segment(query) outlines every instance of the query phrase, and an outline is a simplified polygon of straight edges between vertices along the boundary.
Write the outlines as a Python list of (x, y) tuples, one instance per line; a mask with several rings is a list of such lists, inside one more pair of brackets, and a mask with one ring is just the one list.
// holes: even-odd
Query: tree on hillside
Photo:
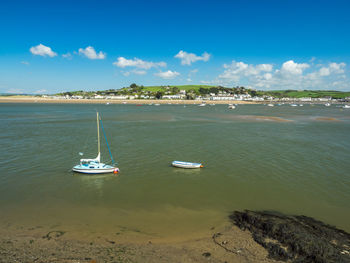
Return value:
[(163, 91), (157, 91), (155, 95), (155, 96), (157, 99), (161, 99), (163, 97), (164, 93)]
[(132, 89), (136, 89), (138, 87), (137, 84), (133, 83), (130, 85), (131, 90)]
[(209, 94), (209, 89), (207, 88), (200, 87), (199, 89), (199, 93), (202, 94)]
[(211, 87), (209, 90), (210, 93), (218, 94), (219, 89), (216, 87)]
[(253, 97), (255, 97), (257, 95), (257, 91), (255, 90), (250, 90), (248, 93)]
[(179, 89), (178, 87), (172, 87), (171, 91), (173, 95), (174, 94), (178, 94), (180, 90)]

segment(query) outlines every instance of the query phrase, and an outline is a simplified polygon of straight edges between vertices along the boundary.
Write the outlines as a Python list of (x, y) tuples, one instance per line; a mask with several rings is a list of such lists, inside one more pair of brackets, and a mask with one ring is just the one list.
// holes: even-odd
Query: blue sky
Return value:
[(350, 90), (349, 60), (350, 56), (350, 1), (328, 1), (271, 0), (209, 1), (59, 1), (19, 1), (13, 0), (0, 2), (0, 92), (31, 93), (52, 93), (71, 90), (92, 90), (115, 89), (127, 86), (134, 82), (141, 85), (160, 85), (203, 84), (231, 86), (241, 85), (258, 89), (325, 89)]

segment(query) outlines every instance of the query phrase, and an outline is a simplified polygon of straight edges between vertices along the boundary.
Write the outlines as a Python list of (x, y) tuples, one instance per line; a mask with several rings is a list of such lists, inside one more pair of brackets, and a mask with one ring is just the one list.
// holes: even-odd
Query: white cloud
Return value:
[(57, 56), (57, 53), (53, 52), (51, 48), (43, 45), (41, 44), (39, 44), (39, 45), (31, 47), (30, 50), (30, 52), (34, 55), (47, 56), (52, 57)]
[(192, 82), (192, 79), (190, 78), (185, 79), (188, 81), (186, 82)]
[(325, 67), (322, 67), (319, 71), (320, 76), (329, 76), (330, 75), (330, 71), (329, 68)]
[(67, 52), (69, 53), (63, 54), (62, 53), (62, 57), (70, 60), (71, 58), (72, 60), (72, 56), (71, 53)]
[(310, 67), (309, 64), (305, 63), (296, 63), (292, 60), (290, 60), (282, 64), (281, 73), (288, 74), (298, 75), (302, 74), (304, 70)]
[(42, 94), (47, 92), (47, 90), (45, 89), (40, 89), (42, 90), (38, 90), (33, 93), (37, 94)]
[[(219, 85), (234, 86), (238, 85), (249, 86), (260, 89), (337, 89), (341, 90), (350, 89), (350, 82), (345, 71), (346, 65), (344, 62), (339, 63), (317, 64), (318, 65), (303, 63), (297, 63), (292, 60), (282, 63), (281, 67), (274, 70), (272, 64), (260, 64), (256, 65), (232, 61), (232, 64), (223, 64), (224, 70), (215, 80), (201, 82)], [(307, 68), (309, 72), (305, 72)]]
[(220, 81), (218, 82), (216, 80), (212, 81), (205, 80), (201, 80), (200, 83), (207, 85), (214, 84), (215, 83), (219, 83), (219, 82), (222, 83)]
[(331, 64), (330, 62), (328, 66), (324, 66), (320, 68), (319, 73), (320, 76), (328, 76), (332, 74), (341, 74), (345, 72), (344, 69), (346, 65), (346, 64), (342, 62), (343, 63), (338, 63), (332, 62)]
[(346, 65), (346, 64), (342, 62), (343, 63), (336, 64), (338, 63), (331, 63), (330, 62), (329, 67), (331, 71), (332, 72), (338, 74), (344, 73), (344, 69)]
[(264, 79), (268, 80), (272, 78), (272, 74), (270, 73), (266, 73), (262, 76), (264, 76)]
[(127, 77), (128, 76), (132, 73), (128, 71), (126, 72), (122, 72), (123, 75)]
[(145, 75), (147, 72), (144, 70), (133, 70), (132, 72), (137, 75)]
[(147, 70), (153, 67), (166, 67), (166, 63), (164, 62), (155, 62), (145, 61), (137, 58), (131, 59), (127, 59), (123, 57), (118, 57), (117, 61), (112, 64), (115, 65), (115, 66), (123, 68), (128, 67), (134, 67)]
[(130, 70), (132, 71), (122, 72), (122, 73), (124, 76), (128, 76), (132, 74), (140, 75), (144, 75), (147, 74), (147, 71), (143, 70)]
[[(243, 77), (247, 77), (251, 76), (258, 75), (264, 72), (271, 72), (273, 68), (273, 64), (266, 64), (250, 65), (243, 62), (239, 62), (233, 61), (232, 62), (231, 64), (225, 64), (222, 66), (226, 69), (225, 70), (222, 74), (219, 75), (219, 79), (227, 80), (231, 80), (232, 81), (237, 82)], [(270, 77), (270, 74), (265, 76)]]
[(83, 55), (90, 59), (105, 59), (106, 57), (106, 53), (104, 53), (101, 51), (98, 53), (96, 53), (95, 49), (91, 46), (89, 46), (84, 49), (80, 48), (79, 49), (79, 54), (82, 55)]
[(24, 94), (24, 90), (22, 89), (10, 88), (12, 89), (7, 90), (6, 93), (17, 94)]
[(173, 57), (178, 58), (181, 60), (181, 64), (184, 65), (190, 65), (195, 62), (198, 61), (203, 61), (205, 62), (209, 60), (211, 55), (206, 52), (203, 53), (202, 56), (197, 56), (196, 54), (192, 53), (188, 53), (184, 51), (180, 50), (182, 51), (178, 51), (180, 52)]
[(29, 65), (31, 64), (27, 61), (22, 61), (20, 63), (25, 65)]
[(273, 67), (273, 65), (271, 64), (260, 64), (256, 66), (256, 70), (257, 70), (259, 74), (262, 71), (268, 72), (272, 71)]
[(172, 79), (180, 75), (181, 74), (175, 71), (168, 70), (168, 71), (156, 73), (153, 75), (160, 77), (164, 79)]

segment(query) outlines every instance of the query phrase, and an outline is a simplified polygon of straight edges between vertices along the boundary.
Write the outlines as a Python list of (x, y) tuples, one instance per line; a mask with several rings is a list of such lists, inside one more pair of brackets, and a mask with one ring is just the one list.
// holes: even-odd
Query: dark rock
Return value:
[(206, 252), (201, 255), (205, 257), (210, 257), (211, 255), (211, 253), (207, 252)]
[(52, 231), (48, 233), (44, 236), (43, 235), (44, 240), (45, 238), (49, 240), (53, 238), (57, 238), (60, 237), (66, 233), (63, 231)]
[(350, 244), (350, 235), (344, 231), (323, 223), (307, 216), (288, 216), (274, 212), (261, 212), (245, 210), (244, 212), (235, 211), (230, 217), (234, 224), (243, 230), (249, 230), (252, 234), (253, 239), (269, 251), (269, 257), (278, 260), (297, 262), (310, 262), (323, 263), (328, 262), (341, 263), (350, 262), (350, 256), (349, 252)]

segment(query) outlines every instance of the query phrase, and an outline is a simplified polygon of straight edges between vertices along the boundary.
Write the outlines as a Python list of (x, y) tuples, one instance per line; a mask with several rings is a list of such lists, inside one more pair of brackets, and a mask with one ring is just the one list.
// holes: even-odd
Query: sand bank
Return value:
[(53, 229), (49, 230), (41, 228), (35, 227), (28, 229), (19, 228), (11, 231), (4, 229), (0, 230), (0, 262), (87, 262), (91, 263), (106, 262), (213, 262), (277, 262), (267, 258), (268, 254), (266, 250), (254, 241), (251, 235), (248, 231), (242, 231), (237, 227), (230, 224), (225, 227), (221, 228), (212, 228), (206, 237), (192, 237), (192, 239), (179, 241), (155, 240), (151, 239), (134, 242), (124, 242), (120, 240), (118, 236), (98, 236), (93, 238), (88, 237), (78, 239), (61, 229)]
[(336, 118), (330, 117), (319, 117), (315, 118), (315, 120), (320, 121), (324, 121), (335, 122), (339, 122), (340, 120)]

